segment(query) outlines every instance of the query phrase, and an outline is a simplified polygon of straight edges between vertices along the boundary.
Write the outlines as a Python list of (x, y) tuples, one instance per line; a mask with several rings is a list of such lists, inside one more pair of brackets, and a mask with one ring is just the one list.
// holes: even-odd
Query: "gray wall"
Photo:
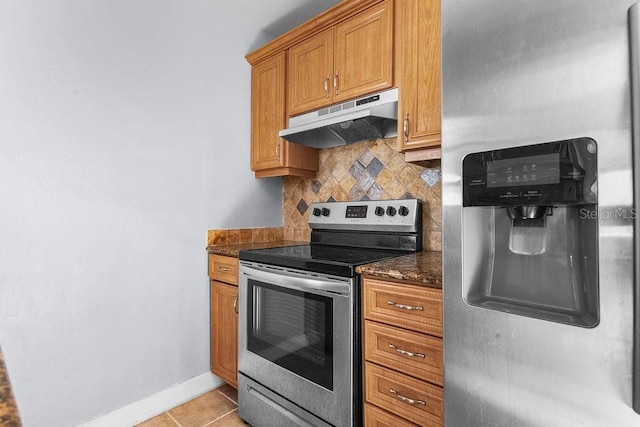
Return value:
[(47, 0), (0, 0), (0, 340), (25, 426), (70, 426), (82, 423), (209, 371), (208, 283), (205, 246), (207, 228), (282, 225), (281, 179), (255, 180), (249, 168), (250, 118), (250, 68), (243, 56), (266, 39), (265, 35), (221, 11), (205, 0)]

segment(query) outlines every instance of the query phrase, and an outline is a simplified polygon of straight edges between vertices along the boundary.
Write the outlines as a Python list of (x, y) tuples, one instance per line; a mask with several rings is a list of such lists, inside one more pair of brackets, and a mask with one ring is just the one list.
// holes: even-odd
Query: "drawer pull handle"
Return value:
[(421, 400), (415, 400), (401, 395), (396, 391), (393, 389), (389, 389), (389, 393), (393, 395), (399, 400), (405, 403), (412, 405), (421, 405), (426, 406), (426, 402)]
[(389, 300), (387, 303), (388, 305), (392, 305), (396, 307), (397, 308), (404, 310), (413, 310), (422, 311), (425, 309), (421, 306), (411, 306), (397, 303)]
[(420, 353), (415, 353), (404, 350), (401, 349), (394, 345), (390, 343), (389, 347), (393, 349), (397, 352), (403, 355), (410, 357), (414, 357), (425, 358), (425, 355)]
[(231, 272), (231, 269), (227, 267), (225, 267), (218, 265), (217, 268), (218, 271), (227, 272)]

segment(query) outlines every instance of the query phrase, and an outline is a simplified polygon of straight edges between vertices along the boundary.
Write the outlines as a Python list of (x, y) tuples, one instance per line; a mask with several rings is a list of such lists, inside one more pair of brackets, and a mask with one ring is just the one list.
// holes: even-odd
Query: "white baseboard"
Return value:
[(133, 426), (203, 394), (220, 386), (222, 382), (219, 378), (210, 373), (205, 373), (148, 397), (140, 400), (82, 425), (79, 427), (96, 427)]

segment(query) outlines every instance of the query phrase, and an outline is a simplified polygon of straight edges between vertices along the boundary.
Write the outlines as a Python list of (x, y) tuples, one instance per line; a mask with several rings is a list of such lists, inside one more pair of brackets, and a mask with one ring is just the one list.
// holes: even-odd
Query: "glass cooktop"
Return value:
[(355, 267), (361, 265), (408, 254), (408, 252), (393, 250), (383, 250), (354, 247), (319, 245), (299, 245), (297, 246), (290, 246), (240, 251), (239, 260), (258, 262), (303, 270), (346, 277), (355, 277)]

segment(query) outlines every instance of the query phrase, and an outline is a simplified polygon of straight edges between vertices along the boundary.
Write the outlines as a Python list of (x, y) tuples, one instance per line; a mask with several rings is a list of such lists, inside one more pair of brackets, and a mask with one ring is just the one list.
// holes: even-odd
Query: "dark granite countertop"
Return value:
[(239, 257), (239, 251), (244, 250), (262, 249), (266, 248), (286, 246), (292, 246), (309, 244), (308, 242), (287, 240), (277, 240), (277, 241), (234, 244), (214, 245), (209, 245), (207, 248), (208, 253), (225, 256), (235, 257)]
[(369, 276), (375, 276), (384, 279), (391, 279), (407, 281), (433, 288), (442, 288), (442, 259), (441, 252), (437, 251), (423, 251), (374, 263), (358, 266), (355, 271), (361, 274)]
[(21, 426), (18, 410), (13, 396), (9, 379), (1, 349), (0, 350), (0, 426), (6, 426), (17, 427)]

